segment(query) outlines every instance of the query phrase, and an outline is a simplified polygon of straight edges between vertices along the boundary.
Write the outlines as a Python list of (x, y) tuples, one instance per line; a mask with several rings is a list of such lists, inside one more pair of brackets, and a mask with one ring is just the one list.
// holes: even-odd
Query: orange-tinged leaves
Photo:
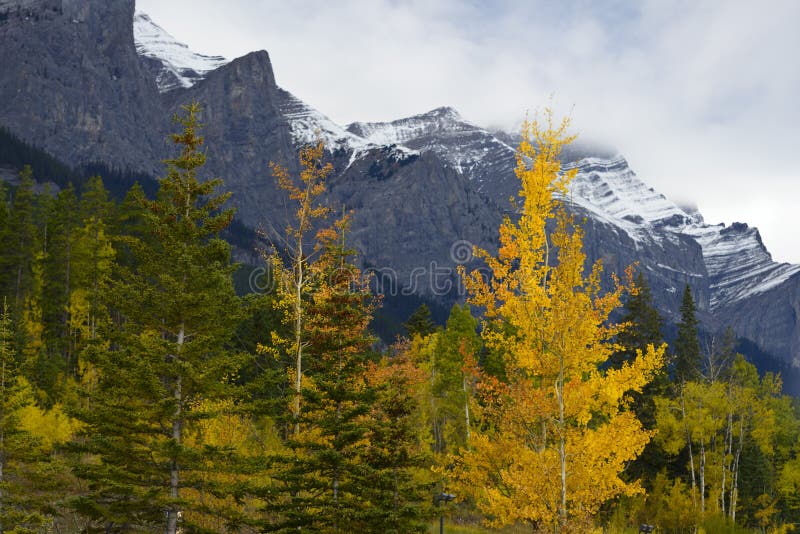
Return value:
[(473, 434), (470, 450), (457, 459), (456, 478), (462, 483), (461, 492), (473, 497), (494, 526), (528, 520), (567, 529), (571, 522), (585, 520), (585, 514), (595, 513), (602, 503), (618, 495), (639, 492), (639, 485), (625, 483), (619, 476), (627, 463), (638, 456), (652, 436), (627, 409), (627, 392), (640, 391), (663, 365), (664, 347), (652, 347), (619, 370), (603, 370), (603, 365), (615, 349), (612, 339), (623, 326), (609, 324), (609, 314), (619, 306), (624, 287), (615, 277), (613, 290), (601, 294), (602, 267), (598, 261), (586, 275), (582, 232), (557, 197), (564, 194), (575, 171), (562, 172), (559, 158), (562, 147), (574, 138), (567, 135), (568, 119), (556, 124), (548, 110), (545, 125), (527, 121), (517, 155), (516, 173), (521, 182), (519, 219), (516, 223), (507, 218), (500, 227), (500, 246), (496, 257), (484, 251), (476, 251), (493, 273), (488, 281), (476, 272), (465, 278), (471, 304), (485, 309), (484, 342), (489, 349), (505, 356), (507, 382), (479, 374), (475, 390), (482, 400), (481, 429)]

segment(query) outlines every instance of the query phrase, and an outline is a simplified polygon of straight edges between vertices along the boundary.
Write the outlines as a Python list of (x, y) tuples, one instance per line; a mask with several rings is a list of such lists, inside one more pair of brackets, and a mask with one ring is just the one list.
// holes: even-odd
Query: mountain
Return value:
[(204, 78), (207, 73), (216, 69), (228, 62), (225, 58), (218, 56), (208, 56), (196, 53), (190, 50), (187, 45), (178, 41), (162, 28), (151, 20), (147, 14), (140, 12), (135, 12), (133, 28), (136, 50), (140, 57), (148, 59), (147, 63), (155, 77), (156, 83), (160, 92), (164, 92), (181, 87), (187, 88)]
[[(196, 54), (143, 13), (136, 13), (133, 0), (0, 0), (0, 126), (73, 167), (99, 161), (113, 168), (160, 175), (169, 147), (164, 138), (172, 127), (168, 118), (184, 104), (196, 100), (203, 104), (209, 175), (224, 177), (240, 221), (251, 228), (260, 228), (277, 243), (286, 224), (286, 196), (277, 189), (267, 165), (273, 160), (297, 171), (296, 155), (299, 147), (320, 138), (335, 169), (326, 199), (333, 208), (354, 210), (351, 244), (358, 250), (364, 267), (375, 271), (378, 285), (390, 298), (425, 298), (445, 306), (460, 297), (455, 268), (458, 264), (477, 265), (471, 258), (471, 244), (495, 250), (498, 227), (504, 216), (515, 216), (511, 198), (519, 187), (514, 175), (516, 135), (482, 128), (447, 106), (391, 122), (339, 124), (278, 85), (268, 53), (261, 50), (233, 59)], [(581, 143), (563, 154), (565, 165), (579, 171), (564, 200), (584, 224), (589, 259), (602, 259), (608, 271), (620, 272), (634, 262), (648, 276), (659, 308), (670, 323), (675, 321), (684, 284), (692, 286), (706, 330), (713, 332), (726, 325), (782, 361), (800, 366), (800, 266), (773, 262), (756, 229), (739, 223), (728, 226), (706, 224), (698, 211), (678, 206), (639, 179), (622, 156), (605, 147)], [(256, 262), (251, 249), (240, 256)]]

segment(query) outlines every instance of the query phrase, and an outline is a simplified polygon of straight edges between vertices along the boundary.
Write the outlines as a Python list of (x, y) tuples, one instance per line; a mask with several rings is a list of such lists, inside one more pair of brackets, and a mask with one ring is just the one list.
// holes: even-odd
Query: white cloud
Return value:
[(196, 51), (235, 57), (260, 48), (270, 52), (278, 83), (339, 122), (395, 119), (443, 105), (454, 105), (465, 117), (481, 124), (514, 127), (526, 111), (545, 105), (553, 94), (558, 112), (572, 112), (577, 132), (616, 145), (644, 180), (674, 199), (695, 201), (710, 221), (745, 221), (758, 227), (776, 259), (800, 262), (800, 243), (790, 230), (795, 198), (800, 200), (800, 181), (795, 160), (800, 144), (800, 105), (800, 63), (793, 57), (800, 48), (800, 34), (795, 27), (800, 17), (800, 3), (793, 0), (704, 2), (590, 2), (506, 1), (497, 3), (407, 0), (314, 2), (177, 0), (169, 2), (138, 0), (138, 7)]

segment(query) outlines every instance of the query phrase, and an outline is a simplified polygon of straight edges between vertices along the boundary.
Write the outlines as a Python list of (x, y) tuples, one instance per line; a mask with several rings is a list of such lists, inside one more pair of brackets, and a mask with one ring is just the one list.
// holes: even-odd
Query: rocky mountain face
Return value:
[[(273, 160), (295, 170), (297, 149), (321, 137), (336, 171), (330, 180), (327, 200), (333, 208), (353, 210), (353, 226), (349, 238), (366, 268), (375, 270), (381, 290), (396, 294), (413, 293), (446, 302), (458, 297), (454, 266), (471, 262), (470, 244), (494, 249), (502, 216), (514, 214), (509, 198), (516, 194), (514, 135), (480, 128), (446, 107), (391, 122), (338, 124), (277, 85), (268, 54), (262, 50), (232, 60), (193, 53), (143, 13), (135, 13), (134, 0), (0, 0), (0, 126), (72, 165), (93, 161), (159, 175), (170, 149), (164, 137), (172, 129), (168, 118), (182, 105), (195, 99), (203, 104), (209, 175), (224, 177), (242, 222), (277, 238), (285, 227), (286, 197), (276, 187), (267, 165)], [(660, 309), (669, 321), (675, 321), (683, 286), (690, 283), (709, 331), (727, 325), (784, 361), (800, 365), (800, 266), (774, 263), (755, 229), (739, 223), (727, 227), (706, 224), (698, 213), (679, 207), (641, 181), (623, 158), (606, 149), (579, 144), (564, 155), (565, 163), (579, 171), (565, 200), (585, 226), (589, 259), (602, 259), (608, 271), (620, 271), (634, 262), (647, 274)]]
[(118, 167), (156, 171), (156, 155), (164, 151), (165, 120), (159, 105), (159, 96), (156, 87), (133, 46), (133, 2), (82, 2), (70, 0), (5, 1), (0, 6), (0, 73), (0, 123), (18, 135), (67, 162), (75, 164), (98, 160), (112, 162)]

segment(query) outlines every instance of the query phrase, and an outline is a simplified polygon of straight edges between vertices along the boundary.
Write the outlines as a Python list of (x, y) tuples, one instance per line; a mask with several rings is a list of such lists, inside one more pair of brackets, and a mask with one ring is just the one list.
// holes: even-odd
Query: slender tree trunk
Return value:
[(469, 449), (469, 445), (471, 436), (470, 429), (470, 422), (469, 399), (469, 394), (467, 384), (467, 379), (465, 373), (462, 377), (462, 382), (463, 390), (465, 394), (465, 399), (464, 403), (465, 409), (465, 436), (466, 448)]
[(734, 524), (736, 520), (736, 509), (738, 497), (738, 491), (739, 469), (740, 458), (743, 446), (744, 430), (744, 418), (742, 417), (739, 428), (739, 438), (736, 452), (733, 463), (733, 471), (732, 475), (733, 479), (731, 490), (730, 503), (730, 516)]
[(2, 518), (4, 513), (4, 500), (5, 496), (2, 489), (4, 481), (4, 471), (6, 455), (5, 444), (5, 428), (6, 384), (5, 377), (6, 363), (4, 359), (2, 363), (2, 368), (0, 378), (0, 407), (0, 532), (4, 532), (4, 527), (2, 522)]
[(295, 269), (295, 334), (296, 357), (295, 390), (295, 395), (293, 408), (295, 421), (294, 430), (294, 435), (297, 436), (300, 431), (301, 389), (302, 387), (302, 332), (303, 325), (302, 290), (304, 282), (303, 249), (303, 243), (301, 238), (298, 242), (298, 248)]
[[(180, 446), (182, 438), (182, 429), (183, 425), (182, 412), (182, 404), (183, 400), (182, 391), (182, 378), (179, 373), (176, 379), (175, 388), (173, 393), (176, 404), (172, 425), (172, 438), (176, 446)], [(180, 480), (180, 466), (177, 458), (173, 458), (171, 462), (170, 471), (170, 497), (175, 502), (179, 498)], [(176, 534), (178, 531), (178, 521), (180, 513), (176, 503), (172, 503), (169, 508), (167, 515), (167, 525), (166, 534)], [(185, 328), (182, 323), (177, 338), (177, 347), (175, 361), (179, 358), (185, 338)]]
[(692, 500), (693, 508), (696, 508), (696, 480), (695, 467), (692, 444), (692, 437), (688, 427), (688, 423), (686, 419), (685, 406), (685, 402), (683, 392), (683, 384), (681, 384), (680, 392), (681, 404), (681, 413), (684, 424), (689, 454), (690, 470), (691, 480)]
[(701, 510), (701, 516), (704, 517), (705, 515), (705, 469), (706, 461), (705, 448), (705, 444), (703, 440), (701, 440), (700, 445), (700, 488)]
[(560, 467), (561, 489), (561, 497), (559, 514), (562, 528), (566, 527), (567, 519), (567, 480), (566, 457), (566, 449), (565, 442), (566, 440), (564, 394), (564, 366), (563, 357), (561, 357), (558, 381), (556, 385), (556, 393), (559, 406), (559, 453)]
[[(721, 497), (721, 508), (723, 516), (727, 514), (726, 503), (726, 496), (727, 490), (726, 486), (727, 482), (727, 472), (731, 471), (731, 484), (733, 481), (732, 462), (732, 452), (733, 414), (729, 410), (727, 417), (727, 421), (725, 435), (725, 443), (722, 456), (722, 472)], [(728, 509), (730, 506), (730, 498), (728, 501)]]

